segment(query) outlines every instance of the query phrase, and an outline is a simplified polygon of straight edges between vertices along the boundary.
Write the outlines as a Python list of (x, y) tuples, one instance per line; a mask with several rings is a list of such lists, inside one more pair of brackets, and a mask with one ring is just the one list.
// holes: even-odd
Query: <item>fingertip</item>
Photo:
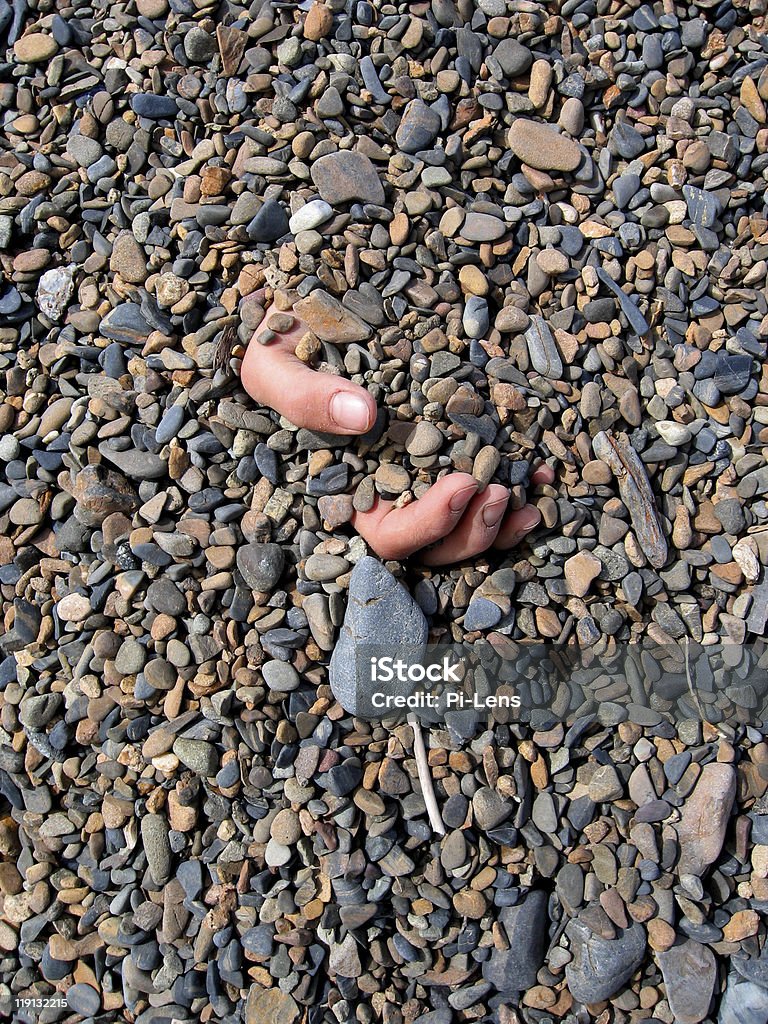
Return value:
[(344, 388), (332, 394), (329, 404), (329, 411), (331, 418), (340, 431), (353, 434), (361, 434), (370, 430), (376, 420), (377, 408), (371, 396), (361, 388), (355, 390)]

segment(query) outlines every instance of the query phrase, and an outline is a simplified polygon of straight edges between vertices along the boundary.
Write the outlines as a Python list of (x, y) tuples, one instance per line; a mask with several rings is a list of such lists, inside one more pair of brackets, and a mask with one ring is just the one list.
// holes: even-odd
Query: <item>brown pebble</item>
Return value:
[(296, 320), (290, 313), (272, 313), (269, 319), (267, 325), (270, 330), (276, 333), (285, 333), (295, 326)]
[(321, 345), (318, 338), (310, 331), (307, 331), (301, 338), (298, 343), (295, 350), (295, 354), (302, 362), (311, 363), (319, 353), (321, 349)]

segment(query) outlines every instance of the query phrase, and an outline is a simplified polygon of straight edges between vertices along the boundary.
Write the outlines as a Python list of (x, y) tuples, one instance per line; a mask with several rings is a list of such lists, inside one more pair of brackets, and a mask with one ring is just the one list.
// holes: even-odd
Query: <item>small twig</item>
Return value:
[(415, 714), (411, 712), (406, 718), (412, 728), (414, 737), (414, 751), (420, 783), (430, 822), (435, 833), (441, 836), (447, 834), (442, 819), (435, 795), (432, 779), (428, 764), (427, 757), (420, 724)]
[(700, 717), (702, 721), (709, 721), (704, 712), (701, 702), (693, 684), (690, 667), (690, 639), (687, 634), (685, 637), (685, 668), (688, 687), (692, 697), (699, 711)]

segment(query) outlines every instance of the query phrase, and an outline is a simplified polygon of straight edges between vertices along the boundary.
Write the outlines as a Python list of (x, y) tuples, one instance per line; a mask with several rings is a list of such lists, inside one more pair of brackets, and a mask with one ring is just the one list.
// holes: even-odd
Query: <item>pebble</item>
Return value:
[(505, 933), (508, 948), (503, 950), (492, 949), (490, 959), (483, 964), (483, 977), (494, 985), (498, 991), (506, 995), (512, 995), (527, 990), (536, 984), (537, 975), (544, 958), (545, 931), (547, 900), (546, 892), (539, 889), (528, 890), (520, 902), (513, 906), (504, 906), (499, 913), (499, 922)]
[(441, 119), (438, 112), (417, 98), (411, 101), (406, 107), (395, 136), (395, 143), (401, 151), (411, 154), (428, 149), (436, 138), (441, 128)]
[(172, 857), (166, 820), (160, 814), (150, 813), (141, 819), (141, 835), (150, 873), (155, 884), (162, 885), (167, 882), (170, 876)]
[(28, 33), (14, 43), (14, 55), (20, 63), (39, 63), (49, 60), (58, 52), (58, 45), (53, 37), (42, 33)]
[(266, 592), (272, 589), (282, 574), (285, 562), (284, 550), (278, 544), (270, 543), (252, 543), (239, 548), (237, 554), (237, 566), (247, 586), (256, 591)]
[(384, 191), (377, 171), (370, 159), (361, 152), (344, 152), (330, 153), (321, 157), (312, 164), (311, 172), (312, 180), (319, 190), (321, 198), (332, 206), (356, 200), (365, 203), (382, 204), (385, 198)]
[(295, 235), (302, 231), (313, 230), (328, 220), (333, 214), (333, 207), (322, 199), (314, 199), (302, 206), (289, 220), (289, 230)]
[(524, 118), (516, 118), (508, 132), (507, 143), (510, 149), (521, 162), (540, 171), (551, 171), (572, 172), (581, 164), (582, 155), (578, 145), (566, 136), (562, 135), (550, 126)]
[(736, 793), (736, 782), (733, 769), (730, 765), (715, 763), (704, 766), (694, 789), (684, 806), (679, 824), (676, 829), (680, 846), (680, 856), (678, 866), (681, 873), (699, 876), (717, 859), (722, 847)]
[(683, 1024), (697, 1024), (707, 1017), (716, 981), (717, 969), (715, 957), (709, 947), (693, 940), (688, 939), (657, 955), (663, 978), (668, 1002), (675, 1019)]
[(207, 742), (180, 737), (175, 740), (173, 747), (173, 752), (189, 769), (202, 776), (213, 777), (217, 772), (219, 765), (219, 757), (214, 747)]

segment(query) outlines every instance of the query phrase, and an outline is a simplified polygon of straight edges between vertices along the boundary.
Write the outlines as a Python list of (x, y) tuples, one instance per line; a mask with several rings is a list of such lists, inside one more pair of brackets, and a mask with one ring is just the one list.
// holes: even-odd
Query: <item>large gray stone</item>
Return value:
[(768, 1018), (768, 989), (749, 981), (744, 980), (736, 972), (731, 972), (729, 976), (726, 990), (721, 1001), (718, 1019), (718, 1024), (764, 1024)]
[(709, 947), (690, 939), (657, 954), (665, 985), (668, 1002), (676, 1024), (699, 1024), (707, 1015), (717, 975), (717, 967), (715, 957)]
[(567, 925), (566, 932), (571, 942), (573, 961), (566, 966), (566, 977), (569, 990), (574, 999), (584, 1004), (593, 1004), (611, 998), (627, 983), (642, 961), (646, 947), (646, 933), (642, 925), (634, 921), (627, 929), (617, 929), (618, 935), (613, 939), (606, 939), (592, 932), (587, 924), (576, 918)]
[(366, 684), (371, 676), (363, 671), (370, 663), (367, 659), (368, 652), (360, 648), (371, 644), (371, 652), (378, 656), (406, 657), (409, 661), (419, 658), (424, 650), (428, 634), (428, 625), (424, 614), (405, 588), (383, 565), (373, 557), (365, 556), (356, 565), (351, 574), (348, 601), (345, 617), (330, 663), (329, 672), (331, 689), (336, 698), (349, 713), (374, 718), (385, 717), (384, 712), (373, 709), (369, 702), (370, 694), (374, 689), (394, 695), (410, 693), (410, 685), (395, 679), (388, 683), (370, 682), (370, 692)]
[(508, 950), (494, 950), (483, 966), (483, 977), (504, 994), (513, 994), (526, 990), (536, 985), (538, 971), (543, 963), (544, 953), (545, 927), (548, 920), (547, 908), (548, 898), (544, 890), (532, 890), (518, 905), (503, 908), (499, 913), (499, 919), (506, 933), (509, 946)]

